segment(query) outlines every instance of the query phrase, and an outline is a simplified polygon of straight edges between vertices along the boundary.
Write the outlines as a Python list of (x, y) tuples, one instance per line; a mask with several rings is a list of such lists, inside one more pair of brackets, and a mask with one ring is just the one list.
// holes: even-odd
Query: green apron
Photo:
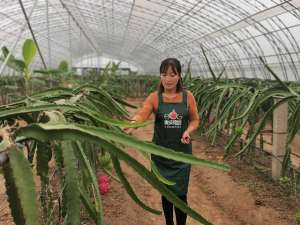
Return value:
[[(156, 113), (155, 122), (153, 141), (155, 144), (169, 148), (179, 152), (183, 152), (188, 154), (192, 154), (192, 144), (185, 144), (181, 143), (181, 138), (183, 133), (187, 128), (189, 119), (187, 101), (187, 95), (186, 91), (183, 91), (183, 101), (180, 103), (167, 103), (163, 102), (163, 98), (162, 93), (159, 93), (159, 101), (158, 108)], [(176, 183), (175, 185), (166, 185), (171, 190), (178, 196), (182, 196), (187, 194), (191, 166), (188, 164), (176, 161), (159, 156), (155, 155), (151, 155), (151, 158), (157, 167), (160, 173), (167, 179)]]

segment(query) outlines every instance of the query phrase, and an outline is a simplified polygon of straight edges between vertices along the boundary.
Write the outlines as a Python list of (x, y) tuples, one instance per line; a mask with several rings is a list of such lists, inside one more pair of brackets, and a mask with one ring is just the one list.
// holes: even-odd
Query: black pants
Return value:
[[(165, 217), (166, 225), (174, 225), (173, 218), (173, 211), (174, 205), (163, 196), (162, 197), (162, 205)], [(175, 213), (177, 224), (178, 225), (185, 225), (187, 216), (186, 214), (176, 207), (175, 208)], [(186, 203), (187, 203), (187, 196), (185, 195), (183, 196), (178, 196), (180, 199)]]

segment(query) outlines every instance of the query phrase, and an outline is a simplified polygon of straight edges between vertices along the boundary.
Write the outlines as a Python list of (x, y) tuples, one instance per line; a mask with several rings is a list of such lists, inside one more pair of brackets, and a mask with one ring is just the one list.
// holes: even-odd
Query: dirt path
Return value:
[[(271, 195), (274, 184), (270, 181), (266, 181), (256, 175), (256, 171), (240, 162), (231, 161), (232, 171), (227, 173), (204, 167), (197, 166), (192, 167), (188, 198), (189, 205), (215, 225), (290, 225), (297, 224), (293, 218), (293, 216), (298, 206), (295, 201), (280, 197), (275, 192)], [(107, 225), (165, 225), (163, 216), (154, 215), (145, 211), (135, 204), (123, 189), (119, 183), (111, 180), (111, 189), (109, 193), (104, 196), (105, 214)], [(161, 210), (160, 194), (141, 178), (130, 168), (126, 165), (122, 163), (122, 169), (130, 181), (136, 192), (145, 203), (154, 208)], [(211, 147), (205, 138), (196, 139), (193, 143), (193, 154), (197, 157), (216, 160), (222, 162), (222, 146)], [(150, 141), (152, 136), (152, 125), (135, 131), (133, 135), (141, 139)], [(138, 160), (149, 168), (149, 164), (140, 153), (132, 149), (128, 149), (128, 152)], [(193, 225), (200, 224), (191, 218), (188, 218), (187, 225)], [(131, 100), (130, 102), (137, 105), (141, 104), (140, 99), (135, 102)]]

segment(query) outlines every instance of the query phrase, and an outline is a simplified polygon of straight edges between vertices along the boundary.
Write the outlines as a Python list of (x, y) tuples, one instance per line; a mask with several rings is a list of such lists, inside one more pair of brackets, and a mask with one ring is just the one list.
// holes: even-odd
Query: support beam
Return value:
[(52, 49), (51, 51), (50, 31), (49, 13), (49, 3), (48, 1), (50, 0), (46, 0), (46, 16), (47, 32), (48, 48), (48, 64), (51, 69), (52, 67), (52, 51), (51, 53)]
[[(74, 66), (78, 66), (78, 63), (80, 68), (81, 66), (82, 68), (82, 57), (83, 59), (82, 55), (83, 57), (82, 47), (80, 47), (79, 50), (79, 57), (78, 57), (80, 61), (79, 63), (78, 60), (77, 58), (76, 63)], [(79, 30), (80, 34), (79, 32), (79, 46), (83, 46), (82, 37), (82, 32), (83, 31)]]
[(71, 25), (71, 17), (72, 16), (68, 15), (68, 31), (69, 47), (69, 54), (70, 60), (69, 58), (70, 62), (70, 68), (72, 68), (73, 61), (72, 54), (72, 40)]
[[(273, 111), (273, 140), (272, 153), (274, 157), (272, 159), (272, 177), (274, 180), (278, 180), (280, 178), (281, 174), (282, 165), (282, 161), (286, 151), (287, 134), (288, 126), (288, 103), (284, 103), (280, 105)], [(276, 98), (274, 104), (275, 104), (282, 99)]]
[(68, 14), (72, 19), (77, 26), (82, 32), (82, 33), (85, 37), (87, 40), (87, 42), (91, 48), (92, 49), (97, 53), (99, 53), (99, 49), (98, 45), (93, 42), (93, 38), (89, 36), (85, 30), (80, 24), (76, 18), (71, 12), (67, 6), (63, 1), (64, 0), (59, 0), (61, 4)]

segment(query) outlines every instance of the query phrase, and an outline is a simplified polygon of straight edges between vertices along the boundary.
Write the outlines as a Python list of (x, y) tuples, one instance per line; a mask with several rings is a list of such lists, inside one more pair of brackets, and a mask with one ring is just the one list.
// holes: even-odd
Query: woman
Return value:
[[(199, 117), (195, 99), (191, 92), (183, 89), (181, 74), (181, 66), (179, 61), (174, 58), (168, 58), (162, 61), (160, 68), (160, 79), (159, 90), (150, 94), (145, 101), (141, 110), (133, 117), (133, 121), (142, 122), (148, 119), (153, 111), (155, 114), (155, 123), (153, 139), (154, 143), (177, 151), (192, 154), (192, 148), (190, 136), (191, 132), (197, 129), (199, 122)], [(161, 174), (169, 180), (177, 184), (167, 187), (171, 190), (187, 204), (187, 195), (190, 171), (190, 165), (185, 163), (179, 162), (154, 155), (151, 158), (158, 168)], [(167, 200), (163, 195), (162, 197), (162, 205), (166, 221), (166, 225), (173, 225), (173, 204)], [(186, 214), (179, 209), (175, 207), (177, 225), (186, 225)], [(127, 128), (123, 130), (129, 134), (133, 132), (133, 128)]]

